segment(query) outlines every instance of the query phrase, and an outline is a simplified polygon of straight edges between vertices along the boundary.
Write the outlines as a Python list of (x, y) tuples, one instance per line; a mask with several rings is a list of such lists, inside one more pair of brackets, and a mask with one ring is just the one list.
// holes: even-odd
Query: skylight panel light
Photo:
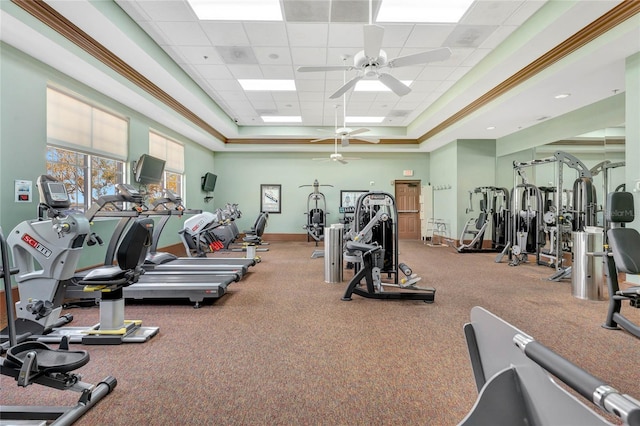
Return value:
[(384, 0), (381, 4), (377, 17), (376, 22), (390, 22), (453, 23), (457, 23), (469, 8), (474, 0)]
[(279, 0), (187, 0), (197, 17), (201, 20), (240, 21), (283, 21)]
[[(378, 80), (361, 80), (356, 83), (354, 91), (369, 92), (377, 92), (392, 91), (388, 87), (383, 84)], [(402, 84), (403, 83), (408, 86), (414, 81), (410, 80), (402, 80)]]
[(301, 116), (261, 116), (261, 119), (266, 123), (301, 123), (302, 121)]
[(295, 80), (263, 79), (238, 79), (239, 83), (245, 91), (296, 91)]
[(384, 117), (368, 116), (346, 116), (344, 121), (351, 123), (381, 123), (384, 119)]

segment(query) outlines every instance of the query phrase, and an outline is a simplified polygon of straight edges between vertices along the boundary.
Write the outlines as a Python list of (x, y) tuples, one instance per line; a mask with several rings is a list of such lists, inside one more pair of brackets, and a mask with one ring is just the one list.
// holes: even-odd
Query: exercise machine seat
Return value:
[(640, 234), (637, 230), (630, 228), (612, 228), (607, 233), (609, 244), (612, 250), (612, 254), (618, 271), (630, 274), (640, 274)]
[(153, 227), (153, 220), (150, 218), (143, 218), (135, 221), (124, 236), (118, 248), (116, 257), (117, 265), (100, 267), (91, 271), (82, 279), (81, 284), (90, 285), (103, 285), (111, 287), (122, 287), (130, 285), (138, 281), (138, 279), (143, 270), (141, 266), (144, 262), (147, 250), (151, 243), (151, 230)]
[(618, 272), (635, 275), (640, 273), (640, 233), (635, 229), (625, 227), (625, 224), (634, 221), (634, 204), (633, 195), (628, 192), (612, 192), (607, 195), (607, 208), (605, 212), (605, 219), (612, 225), (607, 231), (607, 238), (611, 254), (604, 257), (606, 268), (607, 283), (610, 297), (608, 313), (603, 327), (609, 329), (622, 328), (640, 339), (640, 326), (621, 314), (622, 301), (628, 301), (631, 307), (640, 308), (640, 286), (634, 286), (624, 289), (620, 289), (618, 278)]
[(26, 361), (29, 354), (35, 354), (37, 362), (37, 373), (42, 373), (67, 372), (75, 370), (87, 364), (90, 359), (89, 353), (84, 350), (78, 350), (72, 351), (65, 349), (53, 349), (44, 343), (36, 341), (30, 341), (21, 343), (9, 348), (7, 352), (7, 360), (15, 366), (19, 370)]

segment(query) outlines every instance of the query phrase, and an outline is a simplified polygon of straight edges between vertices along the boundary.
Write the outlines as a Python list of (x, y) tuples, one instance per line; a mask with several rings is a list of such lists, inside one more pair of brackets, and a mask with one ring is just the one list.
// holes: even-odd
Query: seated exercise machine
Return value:
[(72, 372), (88, 363), (90, 358), (86, 351), (70, 351), (66, 340), (62, 341), (59, 349), (53, 349), (44, 343), (32, 341), (18, 342), (13, 307), (12, 289), (10, 275), (17, 274), (19, 270), (10, 268), (7, 243), (0, 228), (0, 278), (3, 282), (8, 325), (8, 339), (5, 357), (0, 358), (0, 374), (14, 378), (20, 387), (26, 387), (32, 384), (36, 384), (60, 390), (78, 391), (81, 395), (76, 405), (67, 407), (25, 405), (21, 406), (0, 405), (0, 421), (4, 424), (24, 424), (28, 421), (54, 421), (58, 425), (69, 425), (73, 423), (112, 391), (117, 385), (116, 378), (108, 376), (96, 385), (82, 382), (79, 374)]
[(90, 272), (78, 283), (89, 292), (96, 291), (100, 296), (100, 323), (90, 328), (82, 327), (52, 327), (57, 323), (61, 308), (59, 304), (65, 288), (73, 279), (82, 247), (89, 234), (89, 221), (84, 215), (67, 211), (70, 203), (64, 184), (51, 176), (43, 175), (38, 178), (37, 184), (40, 194), (39, 216), (48, 220), (25, 221), (18, 224), (7, 238), (7, 242), (12, 251), (14, 263), (20, 271), (16, 276), (21, 301), (16, 303), (17, 326), (22, 327), (24, 323), (40, 325), (40, 330), (32, 327), (26, 339), (44, 342), (59, 342), (66, 338), (71, 343), (98, 344), (117, 344), (125, 342), (144, 342), (158, 333), (158, 327), (142, 327), (140, 321), (129, 321), (125, 325), (123, 289), (138, 281), (141, 270), (140, 266), (151, 240), (153, 221), (147, 218), (138, 220), (129, 228), (117, 253), (117, 265), (110, 264)]
[(464, 426), (567, 425), (612, 425), (610, 423), (555, 381), (551, 376), (555, 376), (573, 391), (595, 405), (600, 410), (618, 417), (624, 425), (640, 426), (640, 401), (626, 394), (622, 394), (610, 385), (559, 355), (508, 323), (482, 308), (474, 307), (471, 312), (471, 322), (464, 325), (464, 329), (472, 368), (479, 395), (472, 409), (458, 425)]
[[(359, 197), (354, 221), (356, 228), (350, 231), (346, 236), (344, 260), (353, 263), (355, 267), (354, 276), (350, 281), (341, 300), (349, 301), (354, 293), (366, 298), (423, 300), (428, 303), (433, 303), (435, 296), (435, 289), (431, 287), (420, 287), (415, 284), (422, 279), (412, 272), (411, 268), (403, 263), (398, 264), (397, 247), (398, 243), (395, 217), (397, 217), (394, 200), (390, 194), (382, 192), (370, 192)], [(394, 276), (393, 282), (384, 282), (382, 276), (386, 273), (388, 277)], [(359, 225), (370, 216), (368, 223), (359, 230)], [(402, 279), (398, 279), (398, 269), (406, 276)], [(390, 291), (386, 291), (385, 287), (394, 288)], [(365, 285), (361, 286), (364, 279)]]
[(628, 302), (631, 308), (640, 309), (640, 286), (633, 286), (626, 289), (620, 289), (618, 278), (618, 273), (624, 273), (634, 275), (640, 274), (640, 234), (636, 229), (625, 227), (625, 223), (631, 223), (634, 219), (634, 202), (632, 193), (626, 192), (612, 192), (608, 194), (605, 216), (607, 221), (612, 226), (606, 232), (609, 250), (604, 256), (605, 270), (609, 295), (609, 306), (607, 316), (603, 327), (610, 329), (622, 328), (636, 337), (640, 338), (640, 324), (636, 324), (620, 313), (623, 302)]

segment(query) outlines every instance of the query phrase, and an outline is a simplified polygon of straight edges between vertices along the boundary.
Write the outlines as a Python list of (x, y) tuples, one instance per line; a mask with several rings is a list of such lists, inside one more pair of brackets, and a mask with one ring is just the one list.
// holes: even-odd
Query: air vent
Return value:
[(258, 62), (251, 47), (223, 46), (217, 46), (216, 50), (220, 56), (226, 64), (258, 64)]

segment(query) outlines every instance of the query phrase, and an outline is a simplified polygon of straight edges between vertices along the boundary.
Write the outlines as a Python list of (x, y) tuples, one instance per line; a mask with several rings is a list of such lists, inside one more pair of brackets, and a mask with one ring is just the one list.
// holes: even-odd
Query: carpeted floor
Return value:
[[(608, 302), (579, 300), (571, 296), (571, 283), (546, 281), (554, 270), (528, 263), (515, 267), (494, 263), (494, 253), (458, 254), (451, 248), (427, 246), (420, 241), (401, 241), (400, 260), (409, 264), (426, 285), (437, 288), (435, 303), (369, 300), (354, 296), (351, 302), (340, 301), (351, 272), (346, 271), (344, 283), (324, 283), (324, 259), (311, 259), (312, 243), (272, 243), (268, 252), (260, 253), (262, 260), (243, 280), (230, 286), (228, 295), (196, 310), (189, 304), (127, 304), (127, 317), (160, 327), (160, 334), (146, 343), (115, 346), (85, 346), (93, 360), (80, 370), (87, 382), (95, 383), (110, 374), (118, 379), (118, 387), (77, 423), (81, 425), (351, 425), (455, 425), (470, 410), (477, 396), (462, 330), (473, 305), (484, 307), (623, 392), (640, 399), (640, 377), (638, 370), (639, 340), (621, 331), (609, 331), (601, 328)], [(73, 403), (78, 395), (35, 386), (21, 390), (8, 377), (2, 377), (0, 396), (3, 404), (45, 404)], [(98, 321), (98, 308), (80, 308), (69, 310), (76, 317), (71, 325), (90, 325)], [(625, 313), (640, 324), (640, 310), (625, 309)]]

